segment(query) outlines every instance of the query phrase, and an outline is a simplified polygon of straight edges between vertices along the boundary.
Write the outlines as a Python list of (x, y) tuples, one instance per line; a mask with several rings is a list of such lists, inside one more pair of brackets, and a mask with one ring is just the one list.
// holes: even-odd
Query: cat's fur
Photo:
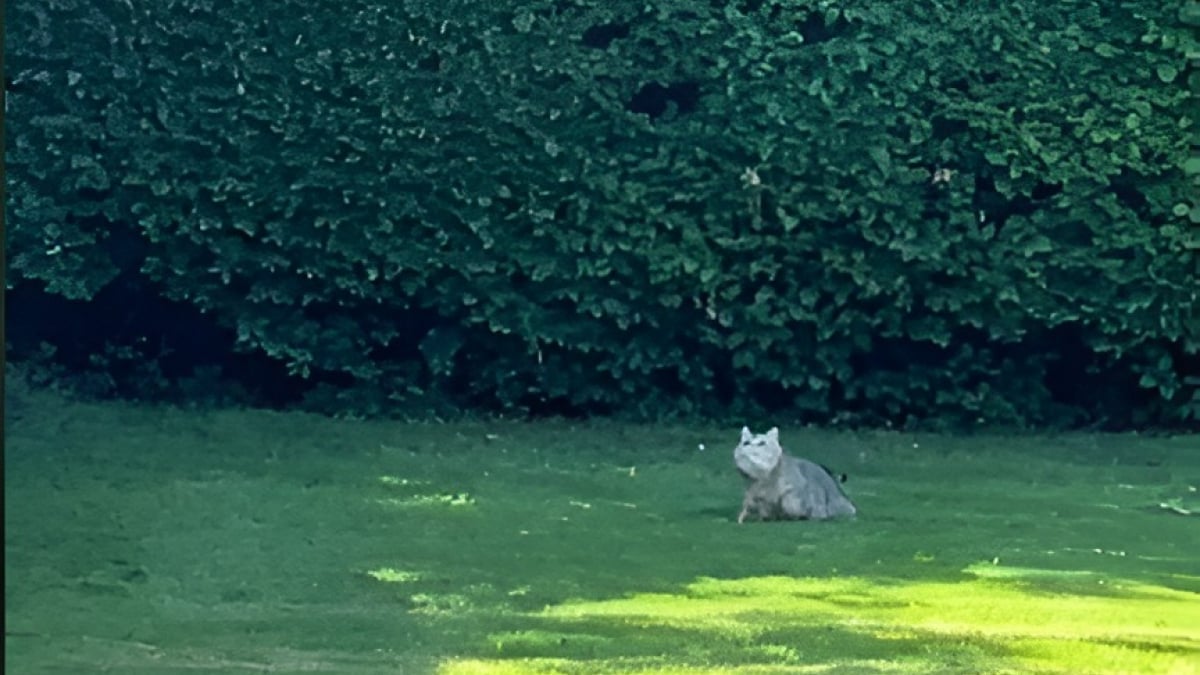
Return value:
[(855, 515), (856, 508), (841, 490), (838, 482), (828, 470), (813, 462), (786, 454), (779, 443), (777, 427), (764, 434), (754, 434), (745, 426), (741, 433), (741, 439), (734, 451), (735, 465), (748, 482), (738, 520), (740, 524), (753, 510), (762, 520), (779, 519), (824, 519)]

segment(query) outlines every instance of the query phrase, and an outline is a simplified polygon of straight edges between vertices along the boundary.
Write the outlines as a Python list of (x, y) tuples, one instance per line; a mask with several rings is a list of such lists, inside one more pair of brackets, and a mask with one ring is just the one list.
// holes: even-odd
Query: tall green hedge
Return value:
[(341, 374), (354, 406), (375, 410), (436, 397), (463, 406), (633, 414), (786, 414), (813, 421), (898, 422), (932, 420), (1019, 424), (1168, 421), (1186, 414), (1183, 377), (1196, 366), (1196, 283), (1187, 229), (1200, 218), (1185, 165), (1197, 111), (1184, 83), (1197, 42), (1168, 3), (1017, 0), (996, 5), (960, 0), (661, 1), (573, 0), (504, 2), (167, 0), (153, 3), (53, 0), (9, 8), (8, 158), (10, 283), (44, 282), (49, 292), (88, 299), (124, 269), (137, 268), (148, 284), (236, 329), (240, 348), (284, 360), (299, 374)]

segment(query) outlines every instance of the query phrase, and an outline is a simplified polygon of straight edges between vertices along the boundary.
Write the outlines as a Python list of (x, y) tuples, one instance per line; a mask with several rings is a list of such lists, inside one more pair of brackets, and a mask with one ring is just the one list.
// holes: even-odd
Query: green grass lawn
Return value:
[(34, 394), (5, 428), (5, 557), (6, 673), (608, 673), (1195, 673), (1200, 672), (1200, 446), (1200, 438), (1092, 435), (958, 437), (802, 430), (780, 423), (785, 448), (851, 474), (846, 489), (861, 511), (851, 522), (735, 523), (743, 488), (730, 459), (740, 428), (504, 421), (445, 424), (337, 421), (306, 415), (251, 411), (202, 412), (63, 402)]

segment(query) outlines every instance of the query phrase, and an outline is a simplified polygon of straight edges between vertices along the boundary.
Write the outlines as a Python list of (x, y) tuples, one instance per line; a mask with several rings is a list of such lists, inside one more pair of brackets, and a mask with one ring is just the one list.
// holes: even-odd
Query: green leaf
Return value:
[(1025, 242), (1022, 246), (1022, 251), (1027, 258), (1040, 253), (1046, 253), (1054, 250), (1054, 246), (1050, 239), (1039, 233), (1031, 239)]

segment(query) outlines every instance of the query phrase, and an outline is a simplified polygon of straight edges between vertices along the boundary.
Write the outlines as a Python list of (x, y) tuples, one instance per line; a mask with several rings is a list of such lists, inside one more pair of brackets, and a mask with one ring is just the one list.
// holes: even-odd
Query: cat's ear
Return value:
[(747, 442), (752, 438), (752, 434), (748, 427), (744, 426), (741, 432), (741, 442)]
[(778, 442), (779, 431), (777, 427), (772, 427), (766, 434), (768, 440), (772, 442)]

